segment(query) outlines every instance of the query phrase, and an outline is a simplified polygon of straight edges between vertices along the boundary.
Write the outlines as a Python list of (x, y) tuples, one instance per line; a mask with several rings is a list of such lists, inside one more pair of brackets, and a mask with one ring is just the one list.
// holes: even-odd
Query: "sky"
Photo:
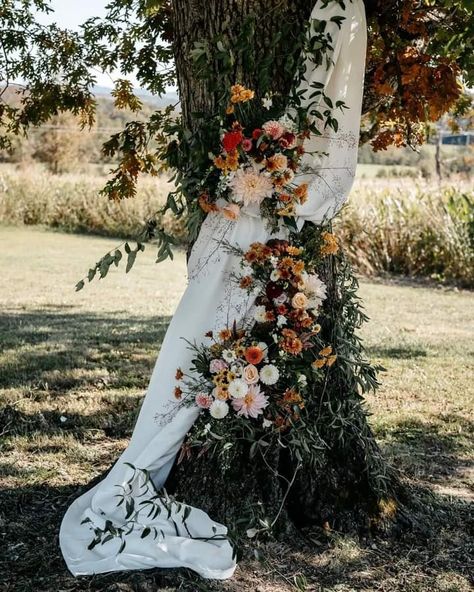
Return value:
[[(47, 24), (55, 22), (62, 27), (72, 29), (76, 29), (85, 21), (91, 17), (98, 16), (100, 17), (105, 15), (105, 7), (110, 0), (50, 0), (50, 5), (55, 11), (47, 15), (41, 13), (38, 18), (42, 23)], [(110, 77), (95, 71), (98, 86), (112, 87), (112, 83)], [(127, 76), (136, 86), (137, 84), (133, 76)]]
[(108, 0), (79, 0), (51, 0), (50, 3), (55, 12), (47, 17), (43, 16), (41, 20), (44, 22), (56, 22), (61, 26), (74, 29), (88, 18), (95, 16), (103, 16), (105, 13), (105, 7)]

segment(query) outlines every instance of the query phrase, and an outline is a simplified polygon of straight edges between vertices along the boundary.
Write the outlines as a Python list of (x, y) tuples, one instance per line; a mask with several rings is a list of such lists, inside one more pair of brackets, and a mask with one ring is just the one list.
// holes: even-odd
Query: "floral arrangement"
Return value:
[(306, 182), (299, 184), (295, 181), (295, 175), (300, 168), (301, 158), (305, 152), (304, 141), (307, 136), (307, 130), (299, 130), (293, 121), (287, 116), (274, 120), (265, 121), (261, 126), (255, 126), (252, 122), (252, 110), (244, 104), (254, 99), (254, 92), (240, 85), (233, 85), (231, 89), (230, 102), (227, 108), (227, 120), (221, 136), (220, 153), (216, 155), (211, 154), (212, 164), (204, 181), (205, 189), (199, 197), (199, 203), (204, 212), (221, 211), (223, 215), (230, 219), (236, 219), (239, 215), (242, 207), (254, 206), (259, 207), (262, 215), (274, 226), (278, 226), (279, 220), (294, 228), (295, 208), (306, 202), (308, 189)]
[(252, 421), (264, 428), (274, 428), (281, 433), (297, 423), (305, 406), (308, 385), (318, 381), (315, 375), (324, 368), (329, 368), (336, 362), (337, 356), (332, 347), (321, 340), (318, 319), (320, 308), (326, 297), (326, 286), (317, 273), (317, 263), (324, 256), (338, 252), (335, 236), (328, 232), (321, 232), (320, 258), (306, 252), (304, 247), (288, 240), (272, 239), (265, 244), (256, 242), (245, 252), (228, 244), (228, 249), (241, 257), (240, 273), (233, 278), (243, 289), (256, 295), (255, 303), (242, 323), (222, 330), (215, 336), (211, 331), (205, 335), (211, 342), (202, 345), (190, 344), (196, 355), (189, 375), (178, 369), (176, 377), (180, 384), (175, 388), (175, 396), (184, 404), (197, 405), (211, 418), (219, 422), (224, 419), (241, 424), (242, 420)]

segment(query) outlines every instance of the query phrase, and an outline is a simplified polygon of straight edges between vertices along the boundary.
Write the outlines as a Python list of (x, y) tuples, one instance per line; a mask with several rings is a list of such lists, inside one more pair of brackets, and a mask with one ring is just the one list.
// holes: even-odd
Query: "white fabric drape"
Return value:
[[(141, 513), (132, 531), (124, 537), (127, 545), (119, 554), (120, 540), (113, 539), (88, 551), (88, 546), (94, 536), (93, 528), (103, 528), (109, 520), (116, 528), (126, 524), (124, 504), (117, 506), (118, 486), (131, 482), (129, 495), (137, 497), (137, 503), (144, 500), (141, 473), (135, 474), (127, 463), (149, 472), (157, 489), (163, 487), (184, 438), (199, 414), (198, 408), (178, 408), (173, 395), (176, 368), (190, 369), (192, 355), (184, 340), (203, 342), (205, 333), (210, 330), (217, 331), (235, 320), (241, 320), (253, 304), (252, 299), (232, 284), (229, 276), (238, 270), (238, 260), (221, 247), (225, 240), (246, 250), (252, 242), (268, 240), (269, 234), (264, 221), (250, 212), (244, 212), (236, 222), (228, 221), (218, 214), (210, 214), (204, 222), (188, 263), (188, 285), (168, 329), (129, 445), (105, 479), (73, 502), (64, 517), (60, 532), (60, 545), (68, 568), (75, 575), (158, 567), (188, 567), (206, 578), (224, 579), (232, 576), (236, 566), (231, 546), (225, 538), (226, 527), (215, 522), (203, 511), (193, 508), (184, 526), (182, 518), (184, 509), (173, 508), (170, 515), (165, 510), (153, 519)], [(322, 81), (326, 86), (326, 94), (334, 100), (344, 100), (350, 109), (336, 115), (340, 125), (339, 132), (309, 139), (310, 149), (330, 153), (316, 162), (307, 155), (308, 163), (316, 169), (303, 177), (310, 185), (308, 202), (297, 211), (301, 219), (317, 223), (334, 214), (347, 197), (355, 172), (365, 56), (365, 20), (362, 0), (347, 3), (345, 11), (335, 1), (321, 9), (319, 0), (311, 17), (326, 21), (337, 14), (345, 17), (341, 30), (333, 26), (334, 44), (334, 64), (329, 70), (308, 66), (303, 84), (309, 88), (312, 81)], [(154, 527), (160, 535), (140, 537), (146, 527)]]

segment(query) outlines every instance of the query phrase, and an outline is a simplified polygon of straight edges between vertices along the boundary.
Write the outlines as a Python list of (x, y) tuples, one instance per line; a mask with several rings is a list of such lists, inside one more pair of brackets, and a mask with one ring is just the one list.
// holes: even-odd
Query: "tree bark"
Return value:
[[(231, 47), (247, 17), (255, 16), (256, 29), (254, 40), (255, 63), (258, 65), (268, 54), (271, 40), (280, 31), (282, 22), (294, 22), (295, 31), (302, 28), (308, 19), (314, 4), (314, 0), (172, 0), (173, 45), (183, 117), (187, 126), (193, 129), (193, 112), (208, 112), (214, 109), (217, 98), (206, 80), (202, 81), (194, 70), (190, 52), (197, 42), (213, 44), (218, 37), (222, 37), (227, 45)], [(234, 68), (234, 82), (246, 85), (259, 93), (258, 70), (244, 69), (237, 59)], [(286, 92), (291, 86), (294, 75), (290, 72), (283, 72), (278, 68), (279, 60), (276, 54), (275, 59), (275, 75), (273, 81), (274, 91)], [(294, 45), (294, 38), (282, 41), (280, 49), (283, 54), (294, 53), (296, 58), (300, 49)], [(219, 63), (210, 63), (212, 70), (217, 72)]]

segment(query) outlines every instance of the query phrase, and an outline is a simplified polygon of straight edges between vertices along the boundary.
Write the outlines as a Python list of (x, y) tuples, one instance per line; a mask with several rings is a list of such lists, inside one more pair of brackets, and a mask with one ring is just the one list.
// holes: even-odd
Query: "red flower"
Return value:
[(260, 128), (255, 128), (252, 133), (252, 137), (254, 140), (258, 140), (259, 137), (263, 134), (263, 130)]
[(278, 297), (279, 296), (283, 293), (283, 289), (281, 286), (274, 282), (269, 282), (266, 287), (266, 294), (269, 299), (273, 299)]
[(243, 138), (243, 133), (239, 130), (235, 131), (227, 132), (224, 136), (222, 140), (222, 144), (226, 152), (229, 153), (236, 149), (236, 148), (241, 142)]

